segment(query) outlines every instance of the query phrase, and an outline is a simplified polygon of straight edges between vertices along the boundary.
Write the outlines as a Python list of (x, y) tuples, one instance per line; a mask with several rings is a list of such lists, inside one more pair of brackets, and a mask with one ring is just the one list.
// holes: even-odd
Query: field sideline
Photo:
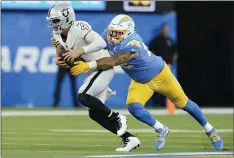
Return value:
[(157, 110), (152, 108), (150, 111), (159, 120), (167, 125), (171, 130), (164, 149), (160, 151), (156, 151), (154, 148), (154, 144), (156, 137), (155, 132), (149, 127), (138, 121), (130, 115), (127, 110), (116, 110), (128, 116), (129, 131), (137, 135), (141, 142), (141, 146), (137, 149), (129, 153), (119, 153), (115, 152), (115, 149), (120, 146), (121, 139), (103, 129), (89, 118), (86, 110), (75, 109), (58, 109), (54, 110), (48, 109), (41, 109), (7, 110), (3, 109), (2, 114), (2, 156), (10, 158), (33, 157), (41, 157), (45, 158), (54, 157), (66, 158), (91, 157), (107, 157), (111, 158), (115, 157), (130, 158), (153, 158), (158, 157), (162, 158), (173, 157), (185, 157), (214, 158), (216, 157), (229, 158), (233, 157), (233, 109), (229, 108), (223, 109), (203, 109), (203, 111), (212, 124), (216, 127), (224, 141), (224, 151), (215, 151), (207, 137), (200, 126), (189, 116), (181, 110), (177, 110), (177, 115), (167, 115), (166, 110), (162, 109)]
[[(55, 109), (56, 110), (46, 109), (41, 110), (37, 109), (35, 110), (31, 109), (23, 110), (22, 109), (14, 110), (10, 109), (10, 110), (7, 109), (5, 110), (6, 109), (2, 110), (2, 116), (69, 116), (82, 115), (86, 115), (88, 114), (87, 110), (81, 109), (72, 109), (68, 110), (64, 109), (63, 110)], [(217, 114), (215, 115), (224, 114), (233, 114), (233, 108), (203, 108), (202, 110), (204, 114)], [(154, 115), (168, 115), (167, 111), (164, 109), (150, 109), (149, 111)], [(126, 115), (130, 115), (130, 113), (125, 109), (117, 109), (115, 110), (119, 112), (122, 114)], [(187, 113), (185, 111), (181, 110), (177, 110), (176, 113), (176, 115), (186, 115)]]

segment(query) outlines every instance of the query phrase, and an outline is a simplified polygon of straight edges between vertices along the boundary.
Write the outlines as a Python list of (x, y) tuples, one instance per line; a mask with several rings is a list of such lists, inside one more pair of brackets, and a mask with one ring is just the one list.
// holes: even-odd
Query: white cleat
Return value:
[(135, 149), (140, 146), (140, 142), (138, 138), (133, 136), (131, 136), (127, 138), (123, 138), (123, 140), (124, 146), (120, 148), (117, 148), (116, 151), (119, 152), (129, 152), (134, 149)]
[(117, 135), (120, 136), (122, 136), (125, 132), (126, 134), (127, 128), (127, 118), (123, 115), (119, 114), (117, 117), (117, 128), (116, 126), (117, 130)]

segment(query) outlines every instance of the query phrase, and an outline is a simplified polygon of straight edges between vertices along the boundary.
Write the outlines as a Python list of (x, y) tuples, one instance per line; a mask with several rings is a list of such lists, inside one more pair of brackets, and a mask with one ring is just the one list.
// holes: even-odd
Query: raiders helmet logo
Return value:
[(64, 17), (68, 17), (69, 15), (69, 8), (65, 8), (67, 9), (63, 9), (61, 12)]

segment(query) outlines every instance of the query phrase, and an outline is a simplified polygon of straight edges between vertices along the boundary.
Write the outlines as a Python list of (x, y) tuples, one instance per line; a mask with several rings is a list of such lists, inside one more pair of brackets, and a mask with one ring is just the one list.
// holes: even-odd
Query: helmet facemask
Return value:
[(126, 32), (127, 34), (127, 29), (124, 29), (118, 30), (111, 27), (108, 27), (107, 32), (107, 39), (110, 44), (119, 44), (125, 37)]
[(49, 19), (50, 23), (49, 22), (49, 27), (52, 28), (54, 34), (61, 34), (64, 29), (62, 29), (61, 24), (61, 20), (57, 18), (53, 18), (55, 19)]
[(107, 29), (107, 37), (108, 43), (115, 45), (120, 43), (122, 41), (130, 36), (134, 33), (135, 26), (134, 22), (131, 17), (125, 15), (119, 14), (121, 15), (117, 15), (114, 19), (113, 18)]

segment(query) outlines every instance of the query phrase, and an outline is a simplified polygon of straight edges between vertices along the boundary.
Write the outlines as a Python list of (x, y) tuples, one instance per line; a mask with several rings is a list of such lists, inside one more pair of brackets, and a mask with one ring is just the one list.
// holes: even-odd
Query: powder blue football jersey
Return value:
[(153, 79), (156, 75), (160, 73), (164, 66), (164, 60), (160, 57), (153, 54), (149, 51), (147, 46), (145, 46), (145, 45), (141, 38), (136, 32), (131, 35), (125, 39), (121, 41), (121, 43), (114, 45), (110, 44), (107, 40), (107, 34), (106, 30), (105, 30), (102, 35), (103, 39), (106, 41), (108, 50), (112, 55), (116, 55), (122, 52), (138, 52), (138, 56), (132, 59), (126, 63), (121, 65), (120, 65), (127, 75), (134, 80), (141, 83), (145, 83), (148, 82)]

